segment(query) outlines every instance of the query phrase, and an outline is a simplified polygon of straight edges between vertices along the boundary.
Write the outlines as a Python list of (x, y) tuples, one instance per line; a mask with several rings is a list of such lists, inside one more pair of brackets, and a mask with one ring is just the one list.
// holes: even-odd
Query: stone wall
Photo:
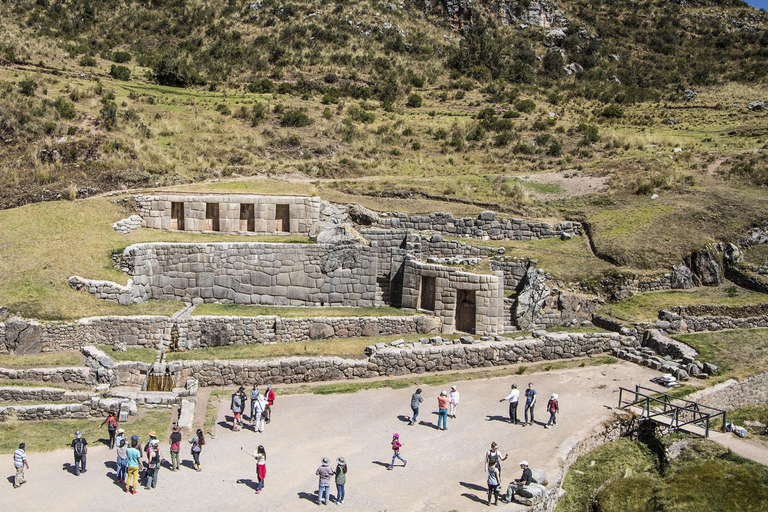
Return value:
[(734, 283), (745, 288), (762, 293), (768, 293), (768, 280), (762, 276), (763, 272), (754, 272), (753, 270), (743, 269), (736, 266), (727, 265), (725, 268), (725, 277)]
[(335, 357), (295, 357), (253, 361), (182, 361), (169, 363), (168, 367), (178, 381), (182, 382), (191, 377), (197, 379), (201, 386), (228, 386), (241, 384), (294, 383), (404, 375), (416, 373), (486, 367), (544, 360), (553, 360), (600, 354), (622, 347), (637, 346), (638, 342), (635, 337), (619, 335), (615, 333), (552, 333), (542, 337), (513, 340), (502, 338), (497, 341), (476, 342), (437, 346), (417, 346), (405, 348), (387, 348), (377, 351), (366, 359), (354, 359)]
[(129, 279), (128, 284), (124, 286), (114, 282), (108, 281), (87, 279), (76, 275), (68, 278), (68, 285), (73, 289), (78, 291), (83, 290), (96, 297), (102, 300), (114, 302), (124, 305), (138, 304), (144, 302), (150, 298), (146, 294), (142, 295), (137, 294), (137, 289), (133, 284), (133, 280)]
[(581, 224), (577, 222), (561, 222), (554, 225), (547, 222), (517, 219), (507, 219), (497, 220), (494, 212), (483, 212), (476, 218), (454, 218), (451, 214), (443, 213), (435, 213), (421, 216), (415, 215), (409, 216), (403, 213), (389, 212), (380, 215), (375, 227), (388, 228), (403, 228), (419, 231), (429, 231), (451, 235), (499, 240), (528, 240), (550, 238), (568, 238), (581, 234), (582, 230)]
[(423, 278), (435, 278), (434, 313), (442, 321), (442, 333), (452, 333), (458, 328), (456, 321), (459, 294), (463, 291), (474, 292), (475, 302), (475, 334), (494, 334), (504, 331), (503, 276), (500, 271), (492, 275), (468, 273), (452, 267), (422, 263), (411, 259), (406, 259), (403, 281), (402, 304), (404, 308), (418, 309), (422, 308), (421, 299)]
[(603, 303), (598, 298), (569, 292), (557, 289), (552, 289), (545, 308), (535, 317), (534, 324), (534, 329), (548, 329), (553, 327), (571, 324), (591, 319), (599, 307)]
[[(0, 407), (0, 423), (11, 418), (21, 421), (60, 420), (65, 419), (106, 418), (108, 411), (114, 411), (120, 413), (120, 409), (136, 414), (136, 407), (131, 405), (129, 400), (114, 398), (102, 398), (95, 396), (80, 403), (32, 405), (15, 405)], [(124, 415), (127, 417), (128, 412)]]
[(294, 306), (321, 306), (328, 305), (351, 306), (372, 306), (376, 302), (377, 248), (363, 245), (336, 245), (240, 243), (191, 244), (179, 243), (148, 243), (129, 246), (124, 251), (123, 260), (132, 272), (132, 303), (140, 303), (150, 299), (187, 301), (194, 303), (213, 302)]
[[(172, 203), (184, 203), (183, 231), (208, 232), (270, 234), (281, 232), (288, 232), (296, 234), (309, 234), (313, 225), (319, 221), (322, 203), (320, 199), (315, 197), (239, 195), (213, 195), (154, 194), (134, 196), (139, 214), (142, 218), (144, 228), (170, 230), (175, 229), (172, 219)], [(289, 226), (283, 226), (281, 230), (276, 229), (276, 213), (277, 205), (286, 205), (289, 209)], [(248, 229), (247, 223), (241, 222), (241, 205), (253, 205), (253, 229)], [(215, 229), (210, 220), (206, 219), (208, 204), (213, 205), (218, 215), (219, 230)]]
[(72, 402), (90, 400), (90, 393), (68, 391), (62, 388), (38, 387), (29, 387), (11, 386), (9, 387), (0, 387), (0, 403), (9, 402), (35, 401), (56, 402), (60, 402), (67, 401)]
[(0, 368), (0, 382), (10, 380), (15, 380), (35, 382), (59, 383), (64, 384), (87, 385), (94, 384), (92, 378), (90, 369), (85, 367), (60, 367), (58, 368), (6, 369), (8, 368)]
[(688, 399), (710, 407), (731, 411), (737, 409), (750, 406), (763, 405), (768, 404), (768, 372), (764, 372), (741, 381), (731, 380), (700, 391), (693, 394)]
[[(639, 324), (638, 329), (644, 330), (653, 328), (665, 331), (681, 333), (690, 332), (715, 331), (730, 329), (747, 329), (768, 327), (768, 304), (742, 307), (743, 308), (718, 306), (695, 306), (684, 308), (676, 308), (681, 313), (670, 311), (660, 311), (659, 320), (653, 324)], [(754, 313), (757, 316), (746, 316)], [(715, 314), (705, 314), (709, 311)]]

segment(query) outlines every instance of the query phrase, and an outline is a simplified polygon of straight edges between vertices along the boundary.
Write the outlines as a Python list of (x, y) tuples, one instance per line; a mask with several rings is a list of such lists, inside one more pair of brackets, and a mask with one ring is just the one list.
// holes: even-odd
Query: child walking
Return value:
[(387, 469), (392, 470), (394, 466), (395, 460), (398, 459), (403, 462), (403, 467), (407, 466), (407, 460), (401, 457), (400, 453), (400, 449), (403, 445), (399, 440), (399, 433), (394, 433), (392, 438), (391, 445), (393, 452), (392, 461)]
[(547, 409), (550, 414), (550, 417), (548, 422), (545, 426), (548, 430), (551, 426), (557, 426), (556, 420), (556, 416), (559, 412), (558, 394), (552, 394), (550, 399), (547, 405)]

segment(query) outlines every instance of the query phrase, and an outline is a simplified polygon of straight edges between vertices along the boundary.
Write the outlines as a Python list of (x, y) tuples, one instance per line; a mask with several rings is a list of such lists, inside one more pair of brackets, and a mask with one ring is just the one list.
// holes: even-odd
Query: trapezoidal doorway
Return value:
[(290, 232), (290, 205), (286, 204), (277, 204), (275, 212), (275, 232)]
[(474, 334), (476, 326), (476, 300), (475, 291), (471, 290), (465, 290), (459, 289), (457, 292), (457, 301), (455, 313), (455, 326), (456, 330)]

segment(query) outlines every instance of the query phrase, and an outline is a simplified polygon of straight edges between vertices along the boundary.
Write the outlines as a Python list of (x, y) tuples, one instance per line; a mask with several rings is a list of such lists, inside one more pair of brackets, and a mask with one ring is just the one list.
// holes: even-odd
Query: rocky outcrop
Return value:
[(524, 278), (521, 282), (514, 309), (514, 322), (520, 330), (526, 331), (535, 328), (537, 320), (546, 306), (550, 295), (550, 289), (547, 285), (546, 278), (544, 272), (533, 267), (529, 267)]
[(498, 15), (503, 24), (523, 24), (546, 28), (552, 28), (556, 27), (561, 29), (569, 26), (569, 20), (559, 8), (556, 3), (551, 0), (533, 0), (529, 2), (510, 0), (505, 0), (498, 3), (497, 9)]
[(706, 286), (717, 286), (722, 283), (723, 275), (722, 266), (719, 255), (714, 247), (710, 246), (693, 253), (685, 259), (686, 265), (696, 277), (698, 284)]

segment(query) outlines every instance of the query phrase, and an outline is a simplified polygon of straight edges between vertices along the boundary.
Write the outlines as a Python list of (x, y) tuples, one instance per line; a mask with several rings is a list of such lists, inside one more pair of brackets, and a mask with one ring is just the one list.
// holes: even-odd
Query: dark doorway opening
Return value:
[(171, 218), (170, 229), (175, 230), (184, 231), (184, 218), (185, 214), (184, 209), (184, 202), (171, 202)]
[(456, 330), (474, 334), (476, 326), (476, 300), (475, 291), (471, 290), (460, 290), (457, 290), (457, 300), (455, 316), (455, 322)]
[(422, 276), (421, 283), (420, 303), (419, 308), (424, 310), (433, 311), (435, 310), (436, 281), (435, 277)]
[(240, 204), (239, 231), (246, 232), (251, 232), (255, 231), (255, 221), (254, 204)]
[(205, 231), (220, 231), (219, 214), (219, 203), (206, 203)]
[(275, 223), (275, 232), (290, 232), (290, 206), (286, 204), (276, 204)]

